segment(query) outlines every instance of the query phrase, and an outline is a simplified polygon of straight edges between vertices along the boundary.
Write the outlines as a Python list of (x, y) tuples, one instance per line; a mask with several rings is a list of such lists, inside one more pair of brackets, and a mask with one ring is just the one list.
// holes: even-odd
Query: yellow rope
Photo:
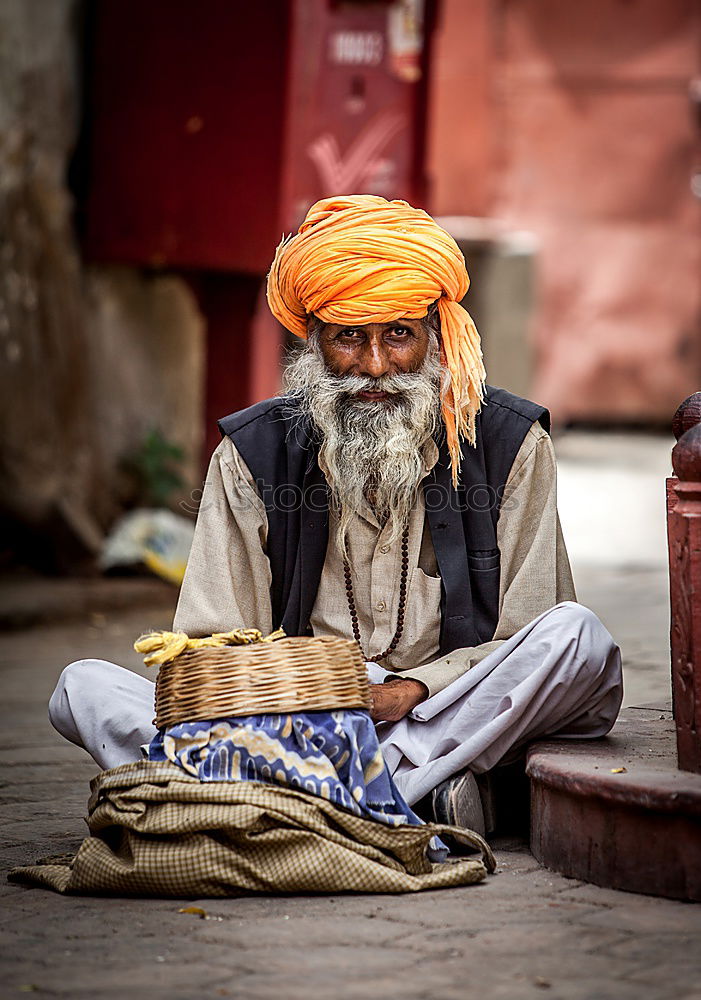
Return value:
[(244, 645), (261, 642), (272, 642), (285, 637), (286, 633), (281, 629), (277, 629), (265, 637), (258, 629), (236, 629), (229, 632), (216, 633), (208, 637), (192, 638), (183, 632), (158, 631), (142, 635), (134, 644), (134, 650), (145, 655), (144, 661), (147, 666), (160, 665), (171, 661), (186, 651), (200, 648)]

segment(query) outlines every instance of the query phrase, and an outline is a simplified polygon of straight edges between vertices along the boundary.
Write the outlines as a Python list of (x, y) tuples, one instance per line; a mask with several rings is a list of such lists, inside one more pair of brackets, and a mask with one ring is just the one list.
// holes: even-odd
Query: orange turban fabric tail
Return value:
[(305, 339), (310, 313), (327, 323), (359, 325), (425, 317), (429, 306), (437, 300), (441, 327), (441, 360), (449, 373), (449, 387), (441, 403), (451, 464), (453, 483), (457, 486), (461, 457), (461, 438), (475, 444), (475, 419), (481, 405), (485, 375), (479, 335), (469, 314), (459, 304), (470, 285), (464, 259), (454, 239), (423, 211), (397, 200), (391, 202), (377, 196), (361, 195), (324, 199), (311, 207), (298, 233), (279, 244), (268, 279), (267, 296), (272, 313), (291, 332)]

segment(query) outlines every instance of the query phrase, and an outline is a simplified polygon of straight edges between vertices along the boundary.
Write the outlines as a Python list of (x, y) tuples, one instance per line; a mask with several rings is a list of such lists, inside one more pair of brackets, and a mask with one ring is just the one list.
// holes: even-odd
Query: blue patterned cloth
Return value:
[(358, 710), (345, 711), (255, 715), (179, 724), (158, 732), (148, 748), (148, 760), (159, 762), (169, 760), (202, 781), (258, 781), (282, 784), (320, 796), (356, 814), (394, 826), (405, 824), (418, 825), (422, 822), (405, 802), (395, 786), (382, 755), (374, 725), (367, 712)]

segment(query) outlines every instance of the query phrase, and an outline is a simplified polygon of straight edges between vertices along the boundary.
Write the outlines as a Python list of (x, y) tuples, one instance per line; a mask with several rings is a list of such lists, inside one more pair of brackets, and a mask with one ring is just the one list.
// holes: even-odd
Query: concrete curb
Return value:
[(163, 581), (151, 577), (72, 578), (64, 579), (58, 578), (10, 576), (0, 579), (0, 631), (10, 631), (52, 622), (63, 622), (84, 619), (92, 615), (108, 615), (116, 611), (132, 608), (161, 606), (173, 607), (177, 598), (177, 588)]

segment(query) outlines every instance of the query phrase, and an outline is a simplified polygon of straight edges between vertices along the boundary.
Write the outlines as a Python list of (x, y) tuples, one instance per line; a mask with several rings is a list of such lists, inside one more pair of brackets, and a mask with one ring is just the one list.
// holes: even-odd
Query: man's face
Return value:
[(336, 535), (338, 549), (347, 556), (347, 539), (354, 516), (370, 502), (379, 522), (391, 525), (390, 538), (400, 538), (426, 472), (422, 446), (440, 425), (440, 394), (443, 372), (437, 347), (437, 333), (426, 319), (354, 326), (310, 322), (308, 345), (289, 363), (284, 376), (285, 393), (298, 401), (300, 412), (315, 427), (319, 442), (319, 455), (339, 514)]
[[(332, 324), (324, 324), (319, 333), (319, 344), (326, 367), (337, 376), (350, 375), (377, 378), (388, 375), (414, 373), (420, 369), (427, 355), (429, 344), (429, 334), (422, 319), (402, 319), (387, 323), (377, 323), (353, 326)], [(386, 398), (386, 392), (365, 391), (358, 393), (359, 397), (368, 400), (381, 400)]]

